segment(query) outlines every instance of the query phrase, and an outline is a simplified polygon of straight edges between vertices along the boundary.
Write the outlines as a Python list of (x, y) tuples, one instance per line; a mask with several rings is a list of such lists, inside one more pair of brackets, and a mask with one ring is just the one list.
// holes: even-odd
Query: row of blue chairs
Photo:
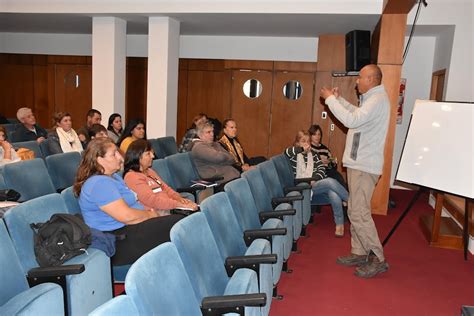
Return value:
[(34, 251), (33, 232), (29, 224), (45, 222), (55, 213), (76, 213), (69, 209), (64, 195), (53, 193), (21, 203), (6, 212), (0, 224), (0, 261), (2, 265), (0, 272), (0, 315), (19, 315), (27, 314), (50, 315), (86, 315), (99, 306), (112, 298), (111, 260), (102, 251), (90, 248), (83, 254), (69, 260), (61, 267), (39, 268)]
[[(296, 184), (286, 157), (281, 155), (274, 157), (257, 168), (243, 173), (242, 178), (231, 181), (225, 185), (224, 190), (205, 199), (201, 204), (201, 212), (190, 215), (176, 224), (171, 231), (171, 242), (163, 244), (144, 255), (132, 265), (125, 279), (126, 294), (116, 297), (94, 311), (91, 315), (119, 315), (132, 314), (175, 315), (216, 315), (227, 312), (249, 315), (269, 315), (272, 297), (277, 297), (277, 286), (282, 270), (290, 271), (285, 265), (296, 242), (302, 232), (303, 218), (308, 222), (310, 209), (303, 209), (305, 202), (305, 191), (311, 187), (306, 184)], [(245, 304), (247, 298), (250, 305)]]

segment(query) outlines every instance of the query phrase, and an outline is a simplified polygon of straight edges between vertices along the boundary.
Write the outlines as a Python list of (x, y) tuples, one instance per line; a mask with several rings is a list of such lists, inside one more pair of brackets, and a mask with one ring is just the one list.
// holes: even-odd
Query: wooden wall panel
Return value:
[(198, 70), (217, 71), (221, 71), (225, 70), (225, 61), (223, 60), (201, 59), (188, 59), (187, 62), (187, 69), (190, 70)]
[[(330, 122), (329, 113), (330, 111), (323, 101), (320, 97), (320, 89), (324, 86), (328, 87), (332, 86), (332, 76), (330, 72), (326, 71), (318, 71), (315, 76), (316, 76), (315, 85), (315, 94), (313, 106), (313, 110), (312, 123), (320, 125), (324, 135), (326, 136), (324, 141), (327, 142), (329, 137), (329, 132)], [(323, 118), (323, 111), (325, 114), (326, 119)]]
[[(43, 127), (48, 128), (52, 125), (51, 118), (51, 114), (53, 110), (48, 101), (48, 68), (46, 64), (44, 65), (33, 65), (33, 81), (34, 111), (36, 119), (39, 125)], [(46, 61), (46, 58), (43, 59)]]
[(275, 61), (274, 64), (274, 71), (284, 71), (305, 72), (316, 72), (317, 70), (317, 63), (315, 62), (299, 62), (279, 61)]
[[(268, 152), (270, 132), (270, 111), (272, 100), (272, 84), (273, 76), (272, 72), (264, 71), (241, 71), (235, 70), (232, 72), (231, 117), (236, 121), (238, 128), (238, 137), (248, 157), (257, 156), (264, 156), (268, 157)], [(250, 99), (243, 92), (243, 84), (250, 79), (254, 79), (259, 80), (262, 85), (262, 93), (258, 98)]]
[(6, 117), (16, 117), (16, 112), (19, 107), (29, 107), (34, 109), (34, 89), (33, 68), (31, 64), (25, 64), (6, 64), (0, 65), (0, 112)]
[(230, 69), (237, 69), (258, 70), (265, 70), (269, 71), (273, 70), (274, 61), (262, 61), (240, 60), (225, 60), (224, 62), (225, 68)]
[(230, 102), (231, 80), (231, 70), (221, 71), (190, 71), (188, 73), (187, 98), (187, 113), (186, 120), (188, 123), (188, 128), (191, 123), (194, 116), (201, 112), (205, 113), (210, 117), (217, 118), (221, 121), (230, 116)]
[(392, 64), (401, 65), (402, 63), (405, 36), (406, 20), (406, 14), (384, 14), (381, 19), (380, 30), (378, 53), (377, 60), (378, 64)]
[[(147, 94), (147, 58), (133, 58), (127, 57), (126, 84), (126, 99), (124, 125), (129, 119), (140, 118), (146, 120)], [(104, 125), (107, 125), (106, 121)]]
[(187, 69), (180, 69), (178, 79), (178, 100), (177, 105), (178, 103), (177, 114), (177, 124), (176, 139), (178, 143), (180, 143), (187, 129), (192, 123), (187, 121), (187, 110), (188, 112), (187, 103), (187, 93), (188, 77), (188, 73)]
[(346, 69), (345, 60), (345, 35), (320, 35), (318, 43), (318, 56), (317, 71), (329, 71), (331, 72), (336, 70), (343, 71)]
[[(297, 131), (302, 129), (306, 131), (311, 124), (314, 89), (314, 73), (276, 72), (274, 76), (273, 87), (272, 108), (269, 152), (269, 156), (271, 156), (282, 153), (285, 148), (293, 144), (295, 137)], [(283, 94), (283, 86), (290, 80), (297, 80), (301, 83), (303, 90), (301, 97), (297, 100), (289, 100)]]
[[(55, 68), (55, 81), (54, 85), (55, 97), (54, 112), (69, 112), (73, 120), (73, 127), (77, 129), (84, 125), (87, 111), (92, 108), (92, 65), (57, 64)], [(108, 124), (104, 121), (108, 118), (103, 118), (103, 124)], [(52, 113), (50, 113), (50, 121), (52, 118)], [(76, 77), (77, 76), (78, 80), (76, 83)]]

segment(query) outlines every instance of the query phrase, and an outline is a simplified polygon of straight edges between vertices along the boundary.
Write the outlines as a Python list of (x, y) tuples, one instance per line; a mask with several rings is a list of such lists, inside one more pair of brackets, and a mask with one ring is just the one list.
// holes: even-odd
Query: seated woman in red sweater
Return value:
[(169, 210), (177, 208), (186, 208), (194, 210), (198, 208), (197, 204), (189, 200), (182, 197), (165, 183), (151, 167), (154, 156), (150, 143), (146, 140), (140, 139), (131, 143), (126, 153), (124, 168), (124, 178), (125, 182), (130, 189), (136, 193), (138, 197), (138, 201), (148, 208), (153, 208), (161, 216), (169, 215)]

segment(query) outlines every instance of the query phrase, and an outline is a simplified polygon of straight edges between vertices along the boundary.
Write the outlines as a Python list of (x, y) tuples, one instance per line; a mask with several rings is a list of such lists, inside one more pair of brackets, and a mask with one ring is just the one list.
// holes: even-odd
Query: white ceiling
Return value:
[[(281, 13), (277, 14), (251, 13), (184, 13), (162, 14), (105, 14), (101, 16), (113, 16), (121, 18), (127, 21), (127, 34), (148, 34), (148, 16), (168, 16), (181, 22), (181, 35), (217, 35), (240, 36), (307, 37), (317, 37), (321, 34), (343, 34), (353, 30), (373, 30), (379, 19), (380, 15), (376, 14), (306, 14), (295, 13), (289, 14)], [(0, 13), (0, 32), (49, 33), (86, 34), (92, 34), (92, 17), (101, 15), (61, 13), (48, 14), (32, 13)]]

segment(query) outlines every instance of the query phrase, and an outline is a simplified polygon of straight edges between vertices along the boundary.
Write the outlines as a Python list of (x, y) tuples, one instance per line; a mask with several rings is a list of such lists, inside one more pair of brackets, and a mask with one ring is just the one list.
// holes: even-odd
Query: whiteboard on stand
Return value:
[(396, 177), (400, 181), (474, 199), (474, 103), (437, 102), (425, 100), (416, 100)]

